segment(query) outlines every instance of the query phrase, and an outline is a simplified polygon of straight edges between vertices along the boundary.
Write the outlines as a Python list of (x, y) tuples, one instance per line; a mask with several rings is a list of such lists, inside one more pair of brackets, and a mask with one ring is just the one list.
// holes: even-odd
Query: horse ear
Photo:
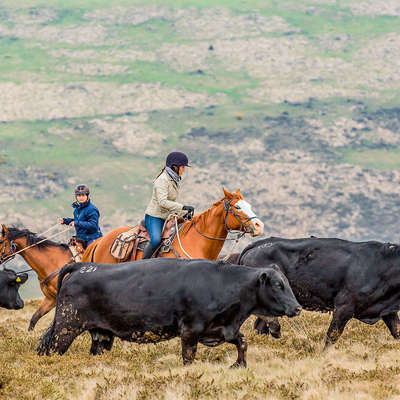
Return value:
[(3, 240), (5, 238), (7, 238), (8, 234), (8, 230), (6, 226), (7, 225), (2, 224), (2, 236)]
[(223, 190), (226, 198), (229, 199), (233, 198), (233, 197), (232, 193), (228, 192), (224, 187)]
[(241, 193), (240, 188), (238, 188), (235, 194), (236, 194), (236, 195), (239, 199), (243, 199), (243, 197)]

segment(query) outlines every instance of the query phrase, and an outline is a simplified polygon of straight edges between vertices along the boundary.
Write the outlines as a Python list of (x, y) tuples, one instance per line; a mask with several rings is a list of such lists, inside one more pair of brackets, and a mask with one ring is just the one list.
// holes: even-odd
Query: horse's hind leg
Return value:
[(56, 306), (56, 300), (55, 298), (51, 298), (45, 297), (42, 301), (40, 305), (38, 310), (34, 313), (30, 321), (28, 331), (32, 331), (40, 318), (45, 315)]

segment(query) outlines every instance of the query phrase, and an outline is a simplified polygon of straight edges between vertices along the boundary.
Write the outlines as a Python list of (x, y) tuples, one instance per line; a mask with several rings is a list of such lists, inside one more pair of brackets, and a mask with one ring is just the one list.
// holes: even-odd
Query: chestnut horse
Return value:
[[(225, 196), (210, 208), (201, 214), (194, 216), (192, 220), (186, 221), (179, 234), (180, 242), (176, 236), (171, 245), (172, 249), (166, 253), (162, 252), (157, 255), (160, 257), (178, 257), (189, 258), (200, 258), (216, 260), (230, 231), (240, 231), (244, 233), (249, 233), (253, 236), (257, 236), (263, 233), (263, 224), (252, 211), (250, 204), (246, 202), (241, 194), (239, 188), (236, 193), (231, 193), (223, 189)], [(111, 264), (119, 262), (110, 253), (111, 246), (119, 234), (132, 228), (130, 226), (116, 229), (89, 245), (85, 253), (82, 258), (82, 262), (97, 262)], [(143, 251), (137, 250), (136, 260), (141, 259)]]
[(26, 263), (37, 273), (41, 289), (45, 297), (42, 301), (38, 309), (31, 318), (28, 330), (33, 330), (38, 320), (56, 306), (56, 300), (58, 273), (59, 269), (67, 263), (72, 260), (72, 253), (67, 245), (54, 242), (40, 237), (26, 229), (20, 229), (12, 227), (8, 229), (5, 225), (2, 225), (0, 240), (0, 265), (14, 257), (15, 253), (19, 251)]

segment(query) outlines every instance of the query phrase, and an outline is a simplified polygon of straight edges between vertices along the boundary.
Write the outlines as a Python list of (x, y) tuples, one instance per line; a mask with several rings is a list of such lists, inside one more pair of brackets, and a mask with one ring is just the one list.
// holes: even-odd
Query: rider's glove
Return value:
[(185, 205), (186, 206), (183, 206), (182, 210), (187, 211), (186, 215), (185, 216), (185, 217), (192, 216), (194, 213), (194, 208), (193, 206), (189, 206)]

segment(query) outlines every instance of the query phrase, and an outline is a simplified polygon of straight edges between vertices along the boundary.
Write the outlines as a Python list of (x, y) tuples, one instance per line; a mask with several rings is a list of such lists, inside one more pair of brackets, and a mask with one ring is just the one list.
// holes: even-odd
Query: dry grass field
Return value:
[(252, 329), (253, 317), (246, 322), (243, 329), (249, 343), (248, 358), (248, 369), (229, 370), (237, 355), (234, 346), (227, 344), (211, 349), (200, 345), (196, 360), (192, 366), (183, 367), (180, 355), (180, 344), (177, 339), (155, 345), (137, 345), (117, 340), (111, 352), (97, 357), (89, 356), (89, 335), (85, 334), (78, 338), (64, 356), (38, 357), (35, 350), (39, 337), (52, 319), (52, 313), (39, 322), (37, 330), (31, 333), (26, 331), (29, 319), (38, 304), (38, 300), (29, 300), (23, 311), (0, 310), (0, 399), (7, 399), (241, 399), (400, 399), (400, 363), (398, 355), (400, 344), (395, 341), (381, 322), (372, 327), (353, 320), (336, 346), (325, 353), (321, 352), (323, 339), (331, 316), (324, 314), (303, 312), (297, 319), (283, 319), (282, 324), (283, 337), (279, 340), (255, 335)]

